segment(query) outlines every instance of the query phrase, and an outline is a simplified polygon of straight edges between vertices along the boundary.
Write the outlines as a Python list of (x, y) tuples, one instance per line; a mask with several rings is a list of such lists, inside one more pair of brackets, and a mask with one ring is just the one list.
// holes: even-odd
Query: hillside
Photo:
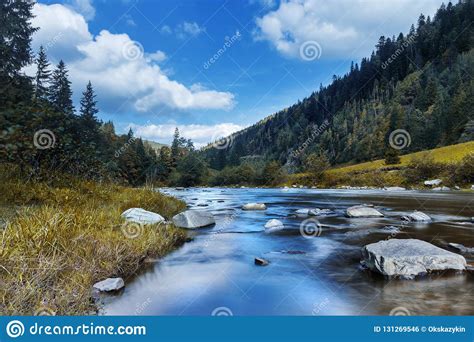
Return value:
[(311, 186), (316, 185), (324, 187), (336, 187), (344, 185), (359, 186), (374, 186), (378, 187), (395, 186), (404, 186), (418, 188), (424, 188), (423, 181), (429, 178), (441, 178), (444, 185), (453, 187), (457, 185), (469, 189), (472, 185), (474, 170), (474, 141), (457, 144), (429, 150), (407, 154), (400, 157), (400, 163), (388, 166), (383, 159), (352, 165), (330, 168), (319, 179), (315, 180), (310, 173), (299, 173), (290, 175), (284, 183), (286, 185), (306, 185)]
[(404, 154), (474, 140), (474, 80), (474, 28), (471, 24), (474, 19), (474, 1), (467, 0), (455, 4), (441, 5), (434, 18), (420, 15), (417, 24), (412, 25), (407, 35), (401, 33), (396, 37), (380, 37), (372, 55), (351, 66), (351, 70), (341, 77), (335, 76), (331, 84), (320, 89), (301, 101), (286, 109), (274, 114), (250, 127), (231, 136), (225, 150), (209, 147), (201, 151), (211, 168), (221, 170), (225, 167), (236, 167), (242, 164), (248, 155), (257, 156), (266, 161), (274, 160), (291, 172), (304, 170), (305, 161), (310, 154), (326, 156), (332, 165), (354, 163), (383, 158), (390, 149), (389, 137), (391, 132), (402, 129), (409, 133), (409, 143), (396, 153)]

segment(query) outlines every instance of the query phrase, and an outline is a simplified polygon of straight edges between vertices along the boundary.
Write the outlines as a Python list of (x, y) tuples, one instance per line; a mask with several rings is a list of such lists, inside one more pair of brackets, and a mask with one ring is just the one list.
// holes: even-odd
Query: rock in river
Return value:
[(420, 211), (413, 211), (415, 212), (402, 216), (402, 218), (401, 219), (405, 221), (412, 222), (428, 222), (432, 221), (431, 217), (424, 213)]
[(121, 216), (126, 220), (131, 222), (135, 222), (141, 224), (152, 224), (161, 223), (165, 221), (165, 220), (161, 215), (145, 210), (141, 208), (130, 208), (122, 213)]
[(384, 190), (389, 191), (404, 191), (407, 189), (403, 187), (394, 186), (392, 187), (385, 187)]
[(455, 243), (449, 243), (450, 248), (451, 247), (460, 253), (465, 254), (474, 254), (474, 248), (472, 247), (467, 247), (461, 244)]
[(93, 285), (93, 288), (103, 292), (117, 291), (125, 286), (124, 282), (122, 278), (108, 278), (104, 280), (99, 282), (98, 282)]
[(255, 265), (262, 266), (267, 266), (269, 263), (269, 261), (265, 259), (261, 258), (255, 258)]
[(212, 214), (208, 212), (203, 211), (191, 210), (187, 210), (187, 211), (180, 213), (176, 215), (172, 218), (173, 222), (177, 227), (190, 229), (204, 227), (209, 226), (215, 224), (215, 220)]
[(262, 203), (248, 203), (242, 206), (243, 211), (244, 210), (266, 210), (266, 205)]
[(276, 219), (271, 219), (265, 224), (265, 228), (266, 232), (271, 232), (280, 230), (284, 229), (284, 226), (282, 222)]
[(355, 206), (351, 207), (346, 210), (346, 216), (354, 218), (369, 217), (383, 217), (384, 215), (376, 209), (375, 208), (363, 205), (358, 205), (360, 206)]
[(434, 180), (430, 180), (424, 181), (424, 185), (429, 186), (437, 186), (441, 184), (442, 182), (442, 180), (440, 179), (432, 179)]
[(381, 241), (367, 245), (363, 248), (362, 252), (364, 264), (370, 269), (386, 276), (398, 276), (411, 279), (418, 275), (428, 273), (432, 271), (455, 270), (466, 270), (466, 261), (463, 256), (453, 253), (435, 246), (425, 241), (414, 239), (391, 239)]

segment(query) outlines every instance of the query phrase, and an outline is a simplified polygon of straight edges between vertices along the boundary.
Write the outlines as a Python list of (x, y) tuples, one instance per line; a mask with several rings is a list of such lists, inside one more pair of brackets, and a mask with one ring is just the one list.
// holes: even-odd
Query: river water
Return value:
[[(152, 264), (135, 277), (126, 281), (126, 287), (120, 294), (104, 297), (103, 314), (110, 315), (361, 315), (409, 314), (414, 315), (474, 315), (474, 276), (470, 274), (455, 274), (448, 272), (432, 275), (414, 280), (386, 279), (362, 268), (360, 264), (361, 246), (389, 238), (415, 238), (424, 240), (449, 250), (448, 243), (460, 243), (467, 247), (474, 247), (474, 239), (472, 219), (474, 215), (474, 195), (467, 192), (402, 191), (392, 192), (376, 190), (258, 189), (210, 189), (161, 190), (185, 201), (191, 209), (211, 211), (215, 216), (217, 225), (188, 232), (193, 240), (157, 262)], [(343, 213), (347, 207), (364, 203), (373, 205), (385, 214), (385, 218), (346, 218)], [(428, 224), (403, 224), (399, 216), (417, 209), (433, 217), (433, 222)], [(299, 217), (293, 214), (298, 208), (330, 208), (334, 214), (315, 218)], [(264, 233), (264, 224), (274, 218), (283, 221), (285, 230), (272, 234)], [(242, 211), (240, 206), (250, 202), (266, 203), (267, 211)], [(254, 257), (261, 257), (271, 262), (267, 267), (254, 265)], [(469, 264), (474, 261), (474, 255), (464, 255)]]

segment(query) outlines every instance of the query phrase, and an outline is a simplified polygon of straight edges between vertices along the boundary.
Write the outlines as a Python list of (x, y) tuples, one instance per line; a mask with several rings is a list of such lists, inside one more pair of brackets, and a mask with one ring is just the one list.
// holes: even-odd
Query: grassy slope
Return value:
[[(361, 186), (365, 185), (378, 186), (405, 185), (403, 178), (397, 169), (402, 169), (407, 166), (411, 159), (422, 155), (428, 153), (432, 156), (436, 162), (445, 164), (456, 163), (460, 161), (466, 155), (474, 152), (474, 140), (470, 142), (459, 144), (408, 154), (401, 156), (401, 163), (396, 165), (386, 165), (383, 159), (370, 162), (332, 168), (326, 172), (327, 176), (327, 180), (321, 185), (330, 187), (338, 185), (356, 185)], [(291, 175), (286, 185), (293, 184), (303, 184), (307, 183), (307, 174), (302, 173)]]
[(2, 175), (0, 189), (2, 196), (0, 213), (6, 222), (0, 229), (0, 311), (4, 314), (33, 314), (39, 310), (45, 310), (63, 315), (91, 314), (97, 309), (91, 299), (91, 285), (105, 278), (120, 276), (126, 278), (134, 274), (141, 266), (146, 257), (161, 257), (185, 241), (185, 235), (182, 231), (170, 226), (152, 226), (124, 225), (120, 215), (127, 208), (138, 207), (157, 212), (168, 218), (186, 208), (184, 203), (150, 190), (129, 188), (113, 185), (101, 185), (94, 183), (69, 179), (66, 186), (50, 186), (43, 183), (27, 183)]
[[(404, 155), (400, 157), (402, 163), (395, 165), (390, 165), (390, 167), (402, 167), (407, 165), (412, 158), (420, 156), (424, 153), (429, 153), (432, 155), (436, 162), (445, 163), (449, 163), (458, 162), (469, 153), (474, 151), (474, 141), (470, 141), (465, 143), (447, 146), (431, 150), (418, 152)], [(384, 159), (353, 165), (335, 168), (328, 171), (330, 173), (345, 173), (357, 171), (364, 171), (378, 169), (386, 167)]]

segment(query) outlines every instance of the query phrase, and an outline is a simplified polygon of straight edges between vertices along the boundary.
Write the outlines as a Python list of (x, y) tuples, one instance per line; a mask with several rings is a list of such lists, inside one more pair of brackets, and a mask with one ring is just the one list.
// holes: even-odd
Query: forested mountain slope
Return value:
[(400, 33), (398, 37), (380, 37), (375, 49), (371, 56), (351, 66), (351, 70), (341, 77), (334, 76), (332, 84), (321, 88), (301, 101), (231, 136), (223, 148), (210, 145), (201, 152), (212, 168), (220, 170), (226, 166), (238, 165), (252, 156), (264, 161), (275, 160), (282, 165), (290, 165), (297, 170), (311, 153), (324, 154), (333, 164), (364, 161), (383, 157), (388, 150), (390, 133), (398, 129), (406, 130), (409, 134), (406, 146), (401, 152), (406, 153), (467, 141), (474, 140), (474, 0), (466, 0), (455, 4), (442, 5), (433, 19), (420, 14), (417, 25), (412, 25), (407, 35)]

